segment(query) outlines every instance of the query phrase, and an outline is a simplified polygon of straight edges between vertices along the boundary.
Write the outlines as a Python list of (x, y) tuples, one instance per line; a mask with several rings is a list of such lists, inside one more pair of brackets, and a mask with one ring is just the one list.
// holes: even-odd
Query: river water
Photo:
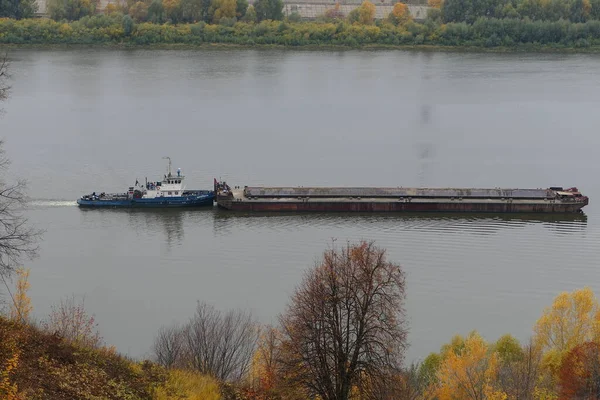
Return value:
[[(372, 239), (388, 250), (390, 258), (402, 265), (407, 275), (407, 310), (410, 328), (408, 360), (421, 359), (453, 336), (477, 329), (490, 341), (508, 332), (526, 341), (534, 323), (559, 292), (589, 285), (600, 295), (600, 208), (599, 161), (600, 58), (596, 55), (490, 54), (383, 51), (322, 52), (270, 50), (11, 50), (13, 94), (0, 121), (0, 133), (12, 162), (10, 173), (28, 179), (32, 203), (27, 215), (35, 226), (46, 230), (38, 258), (26, 265), (31, 268), (31, 294), (36, 318), (44, 318), (53, 303), (70, 294), (85, 296), (86, 309), (95, 315), (105, 341), (133, 357), (148, 357), (154, 335), (161, 325), (185, 321), (193, 312), (197, 301), (206, 301), (224, 310), (237, 307), (249, 309), (264, 323), (275, 322), (302, 276), (333, 241)], [(241, 215), (215, 209), (192, 211), (149, 211), (79, 210), (74, 201), (79, 195), (96, 191), (123, 191), (137, 180), (158, 180), (165, 171), (165, 155), (186, 173), (189, 188), (212, 188), (213, 177), (226, 179), (230, 185), (321, 185), (519, 187), (577, 186), (592, 199), (584, 215), (569, 218), (421, 215)]]

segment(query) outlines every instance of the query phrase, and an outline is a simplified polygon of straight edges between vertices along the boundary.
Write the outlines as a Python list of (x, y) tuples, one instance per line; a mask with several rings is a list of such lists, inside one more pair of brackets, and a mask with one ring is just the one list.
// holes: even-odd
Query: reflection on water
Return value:
[(439, 231), (481, 235), (495, 234), (503, 230), (517, 229), (533, 224), (539, 224), (556, 233), (565, 233), (584, 230), (587, 225), (587, 217), (584, 213), (552, 215), (530, 214), (485, 214), (431, 213), (292, 213), (288, 212), (272, 213), (266, 213), (258, 212), (250, 213), (215, 210), (214, 215), (214, 222), (215, 234), (220, 235), (229, 233), (236, 227), (245, 229), (252, 228), (260, 229), (267, 228), (282, 230), (291, 230), (306, 226), (320, 227), (353, 226), (363, 229), (398, 229), (425, 230), (431, 232)]
[[(495, 214), (461, 213), (334, 213), (254, 212), (250, 213), (226, 211), (215, 207), (198, 209), (101, 209), (79, 208), (80, 212), (89, 220), (110, 218), (126, 219), (128, 226), (137, 233), (152, 231), (164, 233), (164, 241), (168, 248), (183, 241), (186, 223), (212, 223), (214, 235), (219, 236), (230, 234), (236, 229), (291, 231), (306, 227), (320, 229), (349, 226), (365, 230), (404, 230), (482, 235), (492, 235), (505, 230), (522, 229), (529, 225), (539, 224), (554, 234), (562, 235), (585, 230), (588, 218), (585, 213), (569, 214)], [(33, 208), (46, 208), (76, 206), (75, 202), (55, 200), (34, 200), (30, 203)]]
[(184, 231), (183, 222), (190, 210), (170, 209), (98, 209), (80, 208), (81, 213), (96, 213), (99, 215), (89, 215), (90, 218), (100, 218), (109, 213), (113, 216), (114, 215), (118, 218), (126, 218), (128, 226), (137, 233), (149, 231), (159, 231), (164, 233), (165, 242), (170, 249), (173, 244), (181, 243), (184, 237)]

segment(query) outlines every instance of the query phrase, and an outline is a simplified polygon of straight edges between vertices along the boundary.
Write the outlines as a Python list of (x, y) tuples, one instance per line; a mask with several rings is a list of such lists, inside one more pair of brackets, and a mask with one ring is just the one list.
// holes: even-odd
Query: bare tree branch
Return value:
[(177, 366), (178, 363), (182, 362), (183, 356), (185, 352), (185, 337), (182, 328), (177, 325), (169, 327), (164, 327), (160, 329), (154, 342), (153, 349), (157, 362), (165, 367), (170, 368)]
[(370, 395), (368, 387), (374, 388), (389, 381), (399, 373), (406, 345), (406, 338), (404, 302), (404, 275), (399, 265), (387, 261), (385, 251), (375, 246), (373, 242), (362, 242), (356, 245), (348, 245), (340, 250), (334, 248), (324, 253), (322, 261), (307, 273), (301, 286), (297, 288), (285, 313), (280, 319), (283, 332), (286, 337), (282, 345), (283, 358), (282, 363), (287, 378), (296, 382), (325, 400), (347, 400), (352, 388), (360, 385), (366, 399), (374, 397), (374, 389)]
[[(37, 244), (42, 232), (29, 226), (28, 221), (23, 212), (26, 206), (26, 181), (18, 180), (12, 183), (7, 183), (0, 175), (0, 275), (5, 276), (10, 276), (16, 266), (20, 264), (22, 258), (32, 258), (36, 256), (38, 248)], [(9, 93), (8, 76), (8, 60), (6, 55), (0, 59), (0, 101), (6, 100)], [(5, 153), (2, 140), (0, 140), (0, 172), (6, 173), (10, 162)]]
[(259, 330), (258, 325), (250, 313), (237, 310), (224, 313), (207, 304), (198, 303), (195, 315), (190, 320), (187, 325), (180, 327), (163, 328), (155, 339), (154, 348), (155, 356), (160, 363), (168, 367), (177, 366), (189, 367), (222, 380), (237, 381), (246, 375), (257, 343)]
[(8, 80), (9, 76), (8, 73), (8, 69), (9, 65), (7, 56), (6, 54), (0, 58), (0, 101), (7, 100), (10, 88), (8, 84)]

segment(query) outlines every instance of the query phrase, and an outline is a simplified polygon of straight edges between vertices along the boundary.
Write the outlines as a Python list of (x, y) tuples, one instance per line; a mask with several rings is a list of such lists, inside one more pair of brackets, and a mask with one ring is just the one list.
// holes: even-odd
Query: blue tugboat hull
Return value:
[(209, 192), (206, 194), (189, 196), (153, 198), (149, 199), (145, 198), (129, 199), (85, 199), (81, 198), (77, 200), (77, 204), (81, 207), (100, 208), (166, 208), (189, 207), (197, 207), (212, 206), (215, 198), (214, 192)]

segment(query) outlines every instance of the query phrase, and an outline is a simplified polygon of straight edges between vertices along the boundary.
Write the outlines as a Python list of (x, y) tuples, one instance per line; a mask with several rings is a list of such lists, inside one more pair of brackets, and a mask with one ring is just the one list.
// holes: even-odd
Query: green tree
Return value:
[(131, 36), (132, 33), (134, 29), (134, 22), (132, 18), (128, 15), (125, 15), (123, 18), (122, 24), (125, 36)]
[(38, 6), (35, 0), (0, 0), (0, 18), (11, 18), (15, 19), (32, 18), (37, 10), (38, 10)]
[(161, 0), (152, 0), (148, 8), (148, 16), (147, 18), (150, 22), (158, 24), (162, 24), (165, 18), (164, 15), (164, 8)]
[(249, 5), (247, 9), (245, 14), (242, 19), (245, 22), (252, 22), (252, 23), (257, 21), (257, 15), (255, 9), (253, 5)]
[(257, 0), (254, 4), (255, 9), (257, 17), (257, 21), (268, 20), (283, 20), (283, 9), (284, 5), (282, 0)]
[(180, 0), (181, 22), (193, 23), (191, 22), (203, 21), (205, 13), (203, 9), (204, 3), (200, 0)]
[(237, 0), (236, 3), (236, 17), (238, 20), (242, 19), (245, 15), (249, 6), (249, 4), (247, 0)]
[(591, 12), (591, 4), (589, 0), (572, 0), (570, 12), (571, 16), (571, 21), (576, 22), (583, 22), (587, 21), (590, 16)]
[(71, 21), (80, 19), (85, 16), (91, 15), (95, 12), (96, 6), (96, 0), (48, 0), (47, 6), (51, 18), (55, 20), (61, 20), (65, 19)]
[(355, 9), (351, 10), (347, 17), (349, 23), (354, 24), (354, 23), (358, 23), (360, 19), (360, 15), (359, 8), (353, 8)]

